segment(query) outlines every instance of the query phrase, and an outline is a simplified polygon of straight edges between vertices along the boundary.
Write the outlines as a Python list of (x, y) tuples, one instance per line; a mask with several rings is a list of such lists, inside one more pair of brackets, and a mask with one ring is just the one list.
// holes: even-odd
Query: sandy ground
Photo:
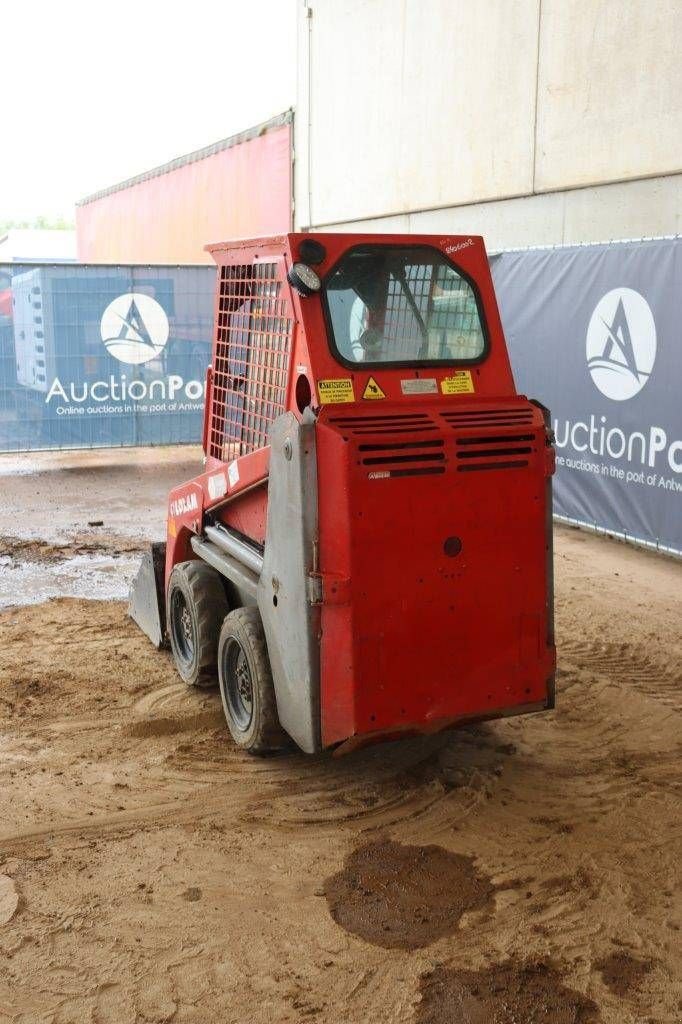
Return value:
[(197, 446), (121, 450), (111, 449), (70, 452), (42, 452), (14, 455), (0, 455), (0, 534), (11, 534), (18, 525), (22, 535), (51, 541), (71, 537), (73, 533), (88, 528), (89, 521), (102, 521), (107, 532), (129, 537), (153, 537), (164, 532), (167, 496), (169, 488), (189, 479), (201, 471), (201, 449)]
[[(290, 754), (260, 761), (238, 752), (229, 741), (216, 694), (188, 692), (175, 675), (168, 655), (157, 653), (128, 619), (121, 602), (68, 597), (38, 603), (35, 588), (24, 595), (14, 575), (14, 605), (0, 612), (0, 1016), (1, 1024), (136, 1024), (140, 1022), (323, 1022), (433, 1024), (678, 1024), (682, 1021), (681, 610), (681, 564), (563, 527), (556, 535), (558, 704), (556, 712), (477, 726), (445, 736), (378, 747), (341, 759)], [(73, 558), (111, 557), (113, 588), (124, 586), (126, 547), (161, 531), (165, 490), (194, 471), (186, 452), (109, 473), (98, 464), (1, 473), (0, 528), (6, 576), (29, 564), (38, 572), (53, 568), (57, 587)], [(31, 499), (44, 510), (44, 488), (59, 496), (41, 524), (23, 511)]]

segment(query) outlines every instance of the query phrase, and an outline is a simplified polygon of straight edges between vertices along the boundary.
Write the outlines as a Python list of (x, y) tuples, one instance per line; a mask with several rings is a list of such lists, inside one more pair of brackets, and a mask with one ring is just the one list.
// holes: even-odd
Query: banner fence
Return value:
[(212, 267), (129, 266), (89, 266), (69, 264), (0, 264), (0, 451), (151, 445), (196, 442), (201, 432), (205, 370), (210, 359), (215, 271)]
[(682, 238), (672, 238), (501, 253), (490, 260), (518, 390), (548, 405), (556, 437), (557, 467), (554, 490), (555, 515), (674, 553), (682, 553)]
[[(494, 280), (518, 390), (549, 407), (556, 438), (555, 514), (561, 518), (679, 554), (682, 541), (682, 238), (674, 238), (505, 252), (490, 257)], [(196, 443), (201, 434), (205, 369), (210, 359), (215, 268), (202, 267), (0, 264), (0, 451)]]

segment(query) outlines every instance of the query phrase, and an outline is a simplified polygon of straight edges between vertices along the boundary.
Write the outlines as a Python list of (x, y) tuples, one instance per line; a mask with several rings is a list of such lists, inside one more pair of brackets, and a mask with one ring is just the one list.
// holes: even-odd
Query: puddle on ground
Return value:
[(54, 597), (73, 597), (100, 599), (122, 599), (127, 597), (129, 586), (137, 570), (142, 552), (147, 547), (137, 538), (129, 538), (94, 530), (83, 529), (67, 537), (48, 541), (40, 538), (0, 535), (0, 608), (41, 602)]
[(120, 556), (102, 555), (78, 555), (58, 561), (16, 561), (8, 555), (0, 556), (0, 608), (37, 603), (56, 597), (75, 597), (106, 600), (127, 598), (129, 587), (139, 567), (140, 555)]
[(35, 537), (19, 537), (7, 535), (0, 535), (0, 558), (7, 558), (14, 562), (39, 562), (43, 563), (62, 562), (80, 555), (93, 555), (128, 556), (146, 551), (149, 546), (136, 539), (83, 530), (67, 538), (59, 540), (47, 540)]
[(416, 1006), (415, 1024), (511, 1024), (515, 1022), (551, 1024), (598, 1024), (600, 1018), (597, 1006), (591, 999), (565, 986), (560, 973), (555, 966), (544, 962), (515, 964), (510, 962), (478, 971), (450, 969), (440, 966), (420, 979), (421, 1002)]
[(390, 841), (368, 843), (350, 854), (342, 870), (327, 880), (324, 890), (332, 917), (341, 927), (367, 941), (386, 948), (418, 949), (424, 947), (457, 930), (461, 917), (468, 911), (492, 908), (493, 884), (476, 870), (472, 858), (451, 852), (437, 845), (413, 846)]

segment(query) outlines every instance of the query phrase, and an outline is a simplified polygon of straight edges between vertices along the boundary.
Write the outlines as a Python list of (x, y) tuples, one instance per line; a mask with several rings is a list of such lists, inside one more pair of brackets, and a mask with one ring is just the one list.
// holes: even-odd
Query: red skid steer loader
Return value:
[(547, 409), (516, 393), (483, 241), (480, 237), (290, 234), (208, 247), (218, 266), (212, 365), (207, 372), (203, 473), (170, 492), (166, 541), (146, 556), (131, 590), (130, 614), (158, 647), (169, 641), (177, 670), (188, 685), (202, 687), (218, 682), (229, 730), (237, 744), (255, 754), (277, 749), (291, 737), (303, 751), (346, 750), (380, 740), (447, 729), (462, 723), (553, 708), (554, 674), (551, 496), (554, 453)]

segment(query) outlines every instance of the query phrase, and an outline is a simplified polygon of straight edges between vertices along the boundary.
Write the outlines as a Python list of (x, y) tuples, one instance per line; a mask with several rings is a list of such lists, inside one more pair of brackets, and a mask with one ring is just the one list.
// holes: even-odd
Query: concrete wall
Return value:
[(472, 232), (483, 233), (493, 248), (682, 232), (682, 4), (679, 0), (477, 0), (299, 0), (298, 97), (295, 130), (295, 223), (301, 228)]

